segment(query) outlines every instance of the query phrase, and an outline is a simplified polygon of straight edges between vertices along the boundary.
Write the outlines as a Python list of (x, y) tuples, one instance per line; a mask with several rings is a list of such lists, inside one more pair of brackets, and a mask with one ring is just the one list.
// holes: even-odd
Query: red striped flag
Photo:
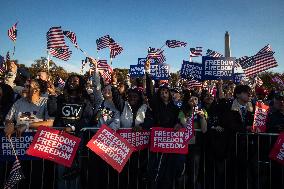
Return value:
[(55, 49), (51, 48), (50, 50), (50, 54), (54, 57), (60, 59), (64, 61), (68, 61), (71, 56), (72, 52), (73, 51), (69, 51), (68, 47), (66, 48), (57, 48)]
[(65, 81), (60, 77), (58, 77), (58, 82), (57, 80), (58, 87), (63, 88), (64, 88), (65, 84)]
[(168, 40), (167, 39), (166, 44), (169, 48), (184, 47), (188, 44), (185, 42), (174, 40)]
[(260, 50), (257, 54), (259, 54), (267, 52), (273, 52), (271, 46), (269, 44), (267, 45)]
[(212, 50), (208, 49), (206, 55), (206, 56), (213, 57), (224, 57), (222, 54)]
[(9, 177), (5, 184), (4, 189), (13, 189), (21, 180), (25, 178), (23, 174), (22, 169), (20, 163), (20, 162), (17, 158), (13, 164)]
[(111, 67), (107, 64), (107, 60), (98, 60), (97, 67), (98, 70), (101, 75), (106, 81), (110, 81), (111, 79), (111, 74), (113, 71)]
[(110, 41), (110, 36), (108, 35), (104, 35), (106, 36), (100, 37), (100, 38), (96, 40), (97, 48), (97, 50), (99, 50), (109, 47)]
[(64, 39), (64, 35), (62, 30), (61, 27), (51, 27), (47, 33), (47, 49), (51, 49), (51, 48), (55, 49), (60, 48), (66, 48), (66, 44)]
[(255, 55), (250, 57), (246, 57), (246, 56), (239, 59), (238, 60), (247, 77), (256, 75), (259, 73), (278, 66), (277, 62), (273, 55), (274, 55), (274, 51), (273, 53), (271, 46), (269, 44), (264, 47), (256, 54)]
[(282, 87), (284, 87), (284, 80), (283, 80), (278, 76), (274, 76), (276, 77), (272, 78), (272, 81), (276, 83)]
[(17, 35), (17, 26), (18, 22), (14, 24), (8, 31), (8, 36), (14, 43), (16, 41)]
[(190, 57), (195, 57), (202, 56), (202, 47), (198, 47), (194, 48), (190, 48)]
[(278, 66), (277, 62), (273, 56), (274, 52), (265, 52), (263, 53), (259, 53), (240, 62), (241, 65), (247, 77), (256, 75), (259, 73)]
[(6, 68), (1, 66), (0, 69), (0, 74), (2, 74), (6, 72)]
[(256, 86), (260, 87), (261, 86), (263, 85), (263, 81), (261, 79), (261, 77), (260, 79), (257, 75), (255, 78), (255, 82)]
[(64, 31), (63, 33), (69, 40), (70, 38), (70, 41), (74, 44), (76, 48), (78, 47), (76, 34), (74, 32), (70, 31)]
[(123, 48), (111, 38), (110, 37), (110, 42), (109, 46), (110, 50), (110, 58), (114, 58), (123, 51)]
[(187, 84), (188, 88), (202, 87), (202, 83), (196, 80), (192, 79), (193, 80), (189, 80)]
[(158, 63), (162, 64), (163, 63), (166, 61), (166, 58), (163, 53), (164, 53), (164, 50), (157, 49), (149, 47), (148, 52), (147, 59), (156, 59)]

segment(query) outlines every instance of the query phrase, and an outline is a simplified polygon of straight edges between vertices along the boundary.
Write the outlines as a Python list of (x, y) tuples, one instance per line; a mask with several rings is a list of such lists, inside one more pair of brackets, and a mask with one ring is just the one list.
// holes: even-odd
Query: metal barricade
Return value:
[[(284, 167), (278, 163), (270, 160), (269, 155), (270, 151), (275, 143), (279, 134), (273, 133), (236, 133), (236, 151), (237, 163), (240, 168), (241, 169), (237, 170), (238, 174), (237, 176), (243, 175), (243, 177), (237, 179), (237, 183), (245, 183), (245, 186), (243, 188), (271, 189), (278, 188), (284, 188)], [(246, 165), (240, 165), (245, 161)], [(245, 174), (245, 180), (243, 179)]]
[[(229, 189), (234, 188), (238, 188), (240, 185), (239, 181), (244, 181), (246, 188), (256, 188), (260, 189), (265, 188), (274, 189), (277, 184), (277, 189), (284, 188), (283, 169), (281, 165), (269, 160), (268, 155), (278, 135), (271, 133), (261, 133), (257, 134), (249, 133), (240, 133), (236, 134), (235, 143), (235, 152), (232, 158), (224, 154), (224, 157), (211, 154), (214, 149), (212, 144), (213, 139), (197, 130), (196, 135), (197, 141), (196, 145), (189, 146), (189, 153), (187, 157), (184, 173), (181, 177), (176, 179), (173, 188), (178, 189), (194, 188), (215, 189), (225, 188)], [(149, 153), (148, 149), (134, 153), (129, 160), (123, 171), (119, 174), (109, 166), (99, 157), (92, 152), (87, 148), (81, 148), (79, 157), (81, 164), (81, 181), (83, 189), (109, 188), (122, 189), (128, 188), (139, 189), (144, 189), (151, 188), (147, 179), (147, 167), (149, 159)], [(57, 189), (57, 165), (47, 160), (38, 159), (36, 160), (21, 161), (26, 179), (22, 181), (17, 187), (17, 189)], [(0, 162), (0, 183), (2, 187), (9, 174), (13, 162), (5, 161)], [(96, 128), (82, 128), (83, 147), (91, 139), (98, 129)], [(230, 172), (234, 161), (233, 169), (234, 173)], [(246, 175), (240, 179), (239, 175)], [(0, 127), (0, 133), (4, 129)], [(235, 178), (229, 178), (232, 174)], [(244, 166), (239, 164), (244, 162)], [(236, 171), (235, 168), (241, 168)], [(199, 163), (195, 163), (196, 159)], [(218, 143), (216, 145), (218, 149)]]

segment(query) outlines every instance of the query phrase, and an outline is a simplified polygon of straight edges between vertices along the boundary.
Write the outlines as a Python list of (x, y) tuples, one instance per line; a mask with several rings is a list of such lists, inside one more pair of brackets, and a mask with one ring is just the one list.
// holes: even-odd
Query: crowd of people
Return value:
[[(174, 183), (178, 185), (179, 180), (184, 174), (188, 174), (188, 182), (191, 188), (198, 188), (205, 187), (201, 181), (201, 171), (204, 167), (202, 162), (206, 162), (206, 173), (204, 177), (206, 181), (206, 188), (213, 188), (213, 183), (219, 188), (225, 188), (225, 184), (239, 188), (245, 188), (247, 178), (251, 177), (250, 187), (255, 188), (254, 163), (252, 163), (256, 154), (252, 153), (248, 161), (246, 154), (247, 145), (254, 145), (254, 137), (247, 143), (245, 138), (240, 140), (237, 148), (236, 145), (236, 133), (246, 133), (252, 131), (256, 101), (270, 106), (267, 124), (267, 132), (279, 133), (284, 130), (284, 92), (281, 88), (269, 89), (241, 84), (237, 85), (232, 82), (215, 81), (216, 89), (215, 93), (204, 87), (197, 87), (189, 88), (186, 81), (179, 86), (172, 89), (168, 84), (156, 82), (151, 79), (149, 62), (145, 66), (145, 77), (132, 80), (118, 81), (115, 71), (112, 75), (111, 81), (105, 81), (96, 69), (96, 60), (90, 58), (90, 62), (94, 64), (92, 75), (88, 81), (80, 75), (70, 75), (62, 88), (56, 86), (46, 70), (40, 70), (36, 75), (32, 75), (25, 71), (18, 69), (17, 64), (12, 61), (7, 63), (7, 71), (0, 85), (0, 124), (5, 127), (4, 132), (7, 137), (14, 135), (19, 136), (24, 132), (35, 130), (40, 126), (55, 127), (61, 127), (64, 131), (85, 139), (81, 132), (82, 128), (90, 127), (99, 128), (104, 124), (114, 130), (121, 128), (132, 128), (135, 132), (156, 126), (178, 130), (185, 127), (194, 115), (194, 128), (200, 131), (197, 136), (192, 138), (189, 142), (189, 155), (162, 153), (150, 153), (147, 162), (137, 170), (137, 168), (130, 168), (135, 171), (141, 172), (141, 178), (147, 182), (151, 188), (172, 188)], [(99, 179), (94, 179), (94, 185), (99, 183), (103, 185), (107, 164), (93, 153), (88, 163), (84, 163), (80, 159), (75, 157), (72, 169), (61, 166), (56, 166), (58, 180), (57, 185), (58, 189), (71, 188), (82, 188), (80, 171), (86, 166), (93, 167), (91, 174), (97, 175)], [(78, 158), (80, 151), (85, 146), (81, 145), (77, 153)], [(248, 166), (252, 166), (251, 171), (247, 172)], [(236, 158), (236, 148), (240, 155)], [(224, 182), (225, 173), (228, 179)], [(71, 106), (75, 111), (68, 110)], [(213, 182), (213, 171), (215, 177)]]

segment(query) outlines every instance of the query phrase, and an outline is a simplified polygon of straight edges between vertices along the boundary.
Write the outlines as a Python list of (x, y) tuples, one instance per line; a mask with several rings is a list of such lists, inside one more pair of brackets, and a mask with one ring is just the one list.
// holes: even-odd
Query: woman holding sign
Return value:
[[(106, 84), (106, 82), (102, 81), (104, 79), (100, 75), (97, 69), (97, 63), (95, 59), (89, 58), (91, 64), (93, 64), (94, 71), (93, 76), (94, 91), (95, 101), (94, 105), (95, 119), (95, 127), (100, 128), (105, 125), (116, 131), (120, 128), (120, 113), (115, 106), (113, 99), (112, 87), (111, 84)], [(117, 183), (117, 173), (114, 169), (110, 168), (108, 164), (97, 155), (92, 153), (91, 152), (90, 157), (89, 168), (89, 174), (90, 176), (88, 185), (92, 187), (92, 186), (97, 185), (102, 188), (106, 188), (108, 187), (112, 188), (112, 186), (109, 186), (107, 182), (105, 182), (105, 178), (107, 178), (110, 174), (110, 180), (109, 184), (113, 184)]]
[[(29, 132), (34, 129), (35, 129), (41, 125), (52, 126), (53, 120), (49, 117), (47, 107), (47, 98), (42, 96), (43, 91), (45, 91), (46, 87), (45, 83), (40, 80), (35, 79), (31, 79), (26, 82), (23, 91), (26, 95), (26, 97), (22, 97), (14, 103), (6, 117), (5, 128), (5, 132), (6, 136), (10, 138), (13, 133), (17, 133), (17, 136), (21, 136), (25, 132)], [(31, 162), (27, 161), (22, 163), (24, 175), (28, 178), (22, 181), (21, 186), (24, 186), (28, 185), (30, 180), (37, 180), (41, 179), (41, 175), (43, 171), (42, 161), (37, 161), (33, 162), (33, 175), (29, 174), (31, 167)], [(31, 188), (40, 188), (40, 182), (32, 182)]]
[[(205, 114), (203, 110), (198, 108), (198, 96), (195, 92), (191, 91), (191, 92), (187, 91), (185, 95), (183, 100), (183, 104), (181, 110), (179, 114), (179, 119), (181, 124), (188, 129), (192, 130), (192, 134), (190, 138), (189, 136), (188, 142), (190, 145), (190, 151), (188, 163), (189, 165), (190, 182), (190, 187), (199, 186), (201, 182), (198, 182), (199, 171), (200, 167), (200, 163), (203, 139), (204, 137), (201, 135), (197, 137), (194, 136), (193, 130), (196, 129), (201, 129), (202, 133), (205, 133), (207, 130), (207, 121), (206, 123), (207, 114)], [(191, 128), (187, 127), (191, 125)], [(198, 139), (198, 141), (195, 140)]]
[[(182, 126), (178, 121), (178, 116), (179, 110), (177, 106), (173, 103), (169, 88), (166, 86), (160, 86), (157, 92), (158, 93), (154, 93), (152, 80), (150, 74), (150, 63), (145, 63), (146, 79), (146, 90), (147, 96), (149, 100), (149, 105), (153, 112), (155, 125), (165, 128), (173, 128), (178, 131)], [(151, 153), (148, 168), (149, 166), (149, 180), (150, 178), (152, 188), (164, 188), (162, 189), (172, 188), (175, 179), (181, 176), (184, 166), (185, 159), (185, 155), (172, 153)]]
[[(80, 132), (81, 128), (86, 127), (92, 127), (92, 118), (94, 114), (93, 109), (93, 104), (91, 96), (87, 93), (85, 85), (86, 83), (84, 79), (79, 75), (71, 75), (67, 80), (64, 89), (63, 94), (56, 96), (55, 89), (53, 85), (48, 88), (49, 93), (50, 93), (48, 101), (48, 111), (50, 116), (55, 117), (54, 123), (53, 127), (63, 127), (65, 132), (71, 132), (83, 139)], [(71, 168), (67, 168), (58, 165), (57, 169), (58, 179), (57, 187), (61, 189), (75, 189), (80, 188), (80, 176), (81, 162), (79, 158), (80, 150), (81, 145), (77, 152), (77, 157), (75, 157), (73, 164)]]

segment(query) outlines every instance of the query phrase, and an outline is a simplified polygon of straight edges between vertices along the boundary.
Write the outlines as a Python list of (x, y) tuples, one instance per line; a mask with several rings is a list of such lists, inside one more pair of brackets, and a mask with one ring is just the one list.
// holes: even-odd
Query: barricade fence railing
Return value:
[[(275, 133), (237, 133), (229, 150), (225, 136), (208, 133), (204, 134), (197, 129), (196, 135), (197, 143), (193, 145), (189, 145), (189, 152), (186, 158), (184, 169), (180, 177), (176, 178), (173, 188), (178, 189), (194, 188), (215, 189), (225, 188), (229, 189), (234, 188), (253, 188), (262, 189), (284, 188), (284, 168), (279, 164), (269, 159), (269, 153), (279, 135)], [(84, 148), (80, 148), (77, 159), (79, 163), (80, 173), (80, 181), (82, 189), (94, 189), (98, 188), (121, 189), (129, 188), (138, 189), (150, 188), (150, 182), (148, 176), (148, 164), (151, 152), (147, 149), (133, 153), (123, 170), (119, 175), (113, 168), (109, 166), (98, 156), (88, 149), (85, 145), (94, 135), (100, 128), (81, 128), (81, 134)], [(21, 164), (24, 172), (25, 178), (17, 187), (17, 189), (57, 189), (60, 178), (58, 178), (58, 165), (50, 161), (36, 158), (31, 160), (22, 160)], [(13, 161), (9, 160), (4, 160), (0, 156), (0, 179), (1, 189), (9, 175)], [(0, 127), (1, 139), (1, 151), (3, 148), (4, 127)], [(64, 128), (54, 128), (59, 130)]]

